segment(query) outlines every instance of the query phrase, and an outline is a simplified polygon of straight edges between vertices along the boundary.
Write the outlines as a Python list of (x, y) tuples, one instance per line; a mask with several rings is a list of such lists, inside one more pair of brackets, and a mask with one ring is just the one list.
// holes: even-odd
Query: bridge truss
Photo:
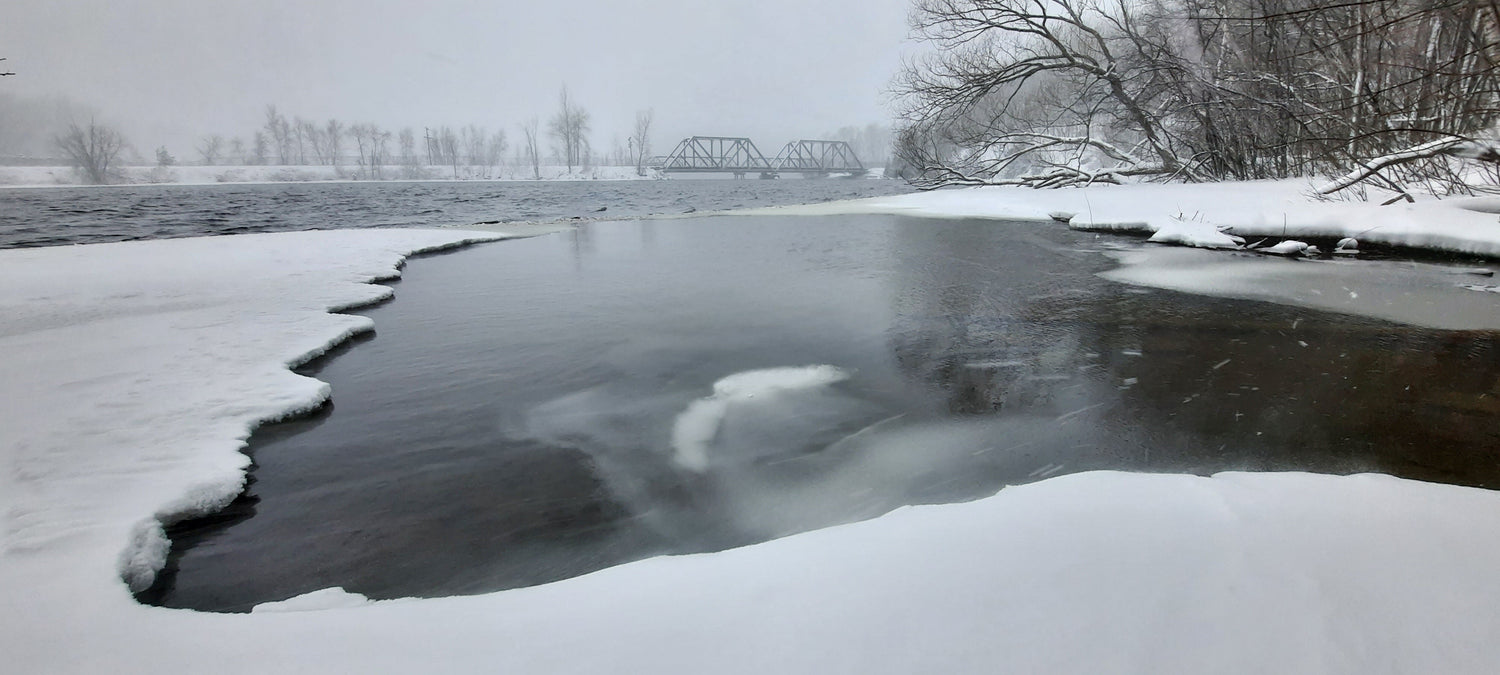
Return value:
[(768, 160), (749, 138), (737, 137), (693, 136), (680, 142), (669, 155), (652, 160), (652, 168), (667, 173), (731, 173), (740, 178), (751, 173), (758, 173), (761, 178), (777, 178), (781, 172), (797, 172), (807, 176), (826, 176), (836, 173), (863, 176), (868, 172), (846, 141), (801, 140), (788, 143), (773, 160)]
[(834, 173), (847, 173), (858, 176), (863, 175), (868, 171), (854, 153), (852, 148), (847, 142), (841, 141), (811, 140), (799, 140), (787, 144), (772, 162), (775, 171), (796, 171), (808, 175), (825, 176)]
[(734, 173), (738, 178), (752, 172), (767, 174), (773, 171), (771, 164), (749, 138), (694, 136), (680, 142), (673, 151), (654, 167), (665, 172), (712, 173)]

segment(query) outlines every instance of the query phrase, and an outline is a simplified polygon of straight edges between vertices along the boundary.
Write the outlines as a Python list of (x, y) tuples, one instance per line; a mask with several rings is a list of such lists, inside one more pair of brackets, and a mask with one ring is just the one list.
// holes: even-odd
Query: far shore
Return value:
[[(160, 185), (231, 185), (333, 183), (490, 182), (585, 181), (639, 181), (668, 179), (666, 175), (648, 170), (643, 177), (634, 166), (598, 166), (585, 168), (558, 166), (542, 166), (539, 179), (530, 167), (507, 165), (495, 167), (458, 167), (387, 165), (375, 173), (356, 166), (299, 165), (175, 165), (166, 167), (148, 166), (127, 166), (118, 170), (118, 179), (103, 185), (91, 184), (81, 178), (74, 168), (67, 166), (0, 166), (0, 188), (61, 188)], [(874, 168), (870, 177), (879, 177), (884, 171)], [(676, 179), (702, 179), (702, 173)]]

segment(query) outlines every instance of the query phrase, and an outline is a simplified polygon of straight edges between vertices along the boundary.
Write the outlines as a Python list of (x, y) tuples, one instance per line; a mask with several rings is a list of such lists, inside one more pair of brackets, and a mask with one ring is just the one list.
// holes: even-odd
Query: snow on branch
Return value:
[(1337, 192), (1377, 175), (1382, 170), (1411, 162), (1443, 156), (1500, 164), (1500, 147), (1493, 142), (1457, 137), (1449, 137), (1420, 144), (1361, 163), (1359, 167), (1316, 190), (1319, 194), (1326, 195)]

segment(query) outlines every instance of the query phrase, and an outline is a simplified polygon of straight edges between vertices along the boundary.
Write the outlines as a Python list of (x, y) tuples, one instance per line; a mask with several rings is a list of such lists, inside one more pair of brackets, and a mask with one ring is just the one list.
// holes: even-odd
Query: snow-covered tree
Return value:
[(1127, 176), (1193, 179), (1274, 177), (1350, 172), (1355, 181), (1375, 178), (1397, 188), (1402, 181), (1438, 179), (1460, 187), (1473, 177), (1455, 166), (1456, 158), (1485, 159), (1500, 112), (1499, 6), (1485, 0), (1355, 0), (1333, 3), (1316, 0), (918, 0), (912, 15), (914, 30), (937, 49), (906, 67), (895, 87), (902, 103), (897, 152), (927, 184), (1008, 183), (1043, 186), (1118, 180)]
[(568, 90), (565, 85), (560, 92), (558, 110), (549, 122), (549, 133), (556, 143), (553, 148), (571, 173), (574, 166), (582, 166), (588, 164), (589, 146), (587, 136), (590, 129), (590, 116), (587, 111), (579, 107), (570, 97)]

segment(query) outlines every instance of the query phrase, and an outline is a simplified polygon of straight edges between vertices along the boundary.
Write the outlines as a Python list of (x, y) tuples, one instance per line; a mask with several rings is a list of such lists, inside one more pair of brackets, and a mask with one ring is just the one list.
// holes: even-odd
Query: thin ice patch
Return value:
[(705, 471), (709, 463), (708, 449), (717, 435), (731, 404), (761, 398), (771, 397), (784, 392), (811, 389), (828, 385), (848, 378), (850, 374), (839, 368), (828, 365), (813, 365), (802, 367), (786, 367), (745, 371), (733, 374), (719, 380), (713, 385), (713, 395), (692, 402), (675, 420), (672, 432), (672, 445), (675, 451), (674, 462), (683, 468), (697, 472)]

